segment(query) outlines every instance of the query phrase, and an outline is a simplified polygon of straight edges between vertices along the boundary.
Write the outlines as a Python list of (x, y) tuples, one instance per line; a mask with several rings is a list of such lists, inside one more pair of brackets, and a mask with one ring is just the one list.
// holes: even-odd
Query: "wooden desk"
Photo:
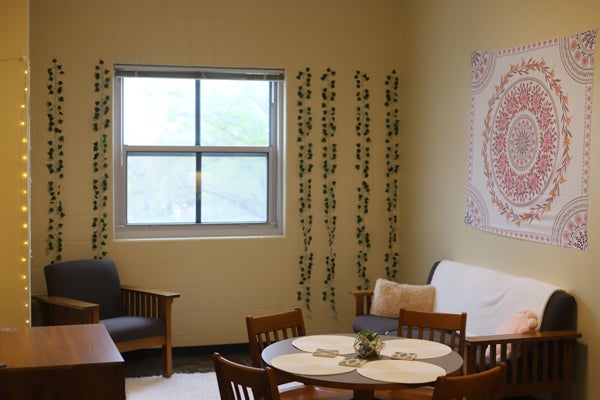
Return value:
[(50, 326), (26, 328), (0, 328), (0, 362), (7, 365), (0, 368), (0, 399), (33, 399), (37, 400), (66, 399), (90, 400), (95, 399), (125, 399), (125, 378), (124, 361), (102, 323), (81, 325)]
[[(303, 375), (295, 374), (273, 367), (271, 362), (275, 357), (286, 354), (301, 353), (303, 351), (298, 349), (293, 345), (293, 341), (297, 338), (290, 338), (273, 343), (265, 348), (261, 355), (265, 363), (276, 369), (277, 373), (289, 379), (311, 385), (353, 390), (353, 400), (375, 400), (374, 392), (378, 390), (391, 390), (425, 385), (434, 383), (430, 382), (420, 384), (407, 384), (381, 381), (368, 378), (361, 375), (356, 371), (339, 374), (325, 375)], [(454, 374), (462, 368), (463, 361), (459, 354), (453, 351), (448, 354), (440, 357), (427, 359), (426, 362), (439, 366), (445, 370), (447, 375)], [(395, 336), (382, 336), (382, 341), (402, 339), (402, 338)], [(380, 359), (389, 359), (389, 357), (381, 356)]]

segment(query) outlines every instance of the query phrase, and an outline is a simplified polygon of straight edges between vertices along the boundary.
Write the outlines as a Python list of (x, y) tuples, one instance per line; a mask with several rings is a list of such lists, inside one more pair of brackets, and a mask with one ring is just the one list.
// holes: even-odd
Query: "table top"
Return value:
[[(289, 354), (296, 354), (300, 353), (311, 354), (296, 347), (293, 343), (297, 338), (292, 338), (276, 342), (266, 347), (262, 353), (262, 357), (266, 364), (270, 365), (280, 373), (287, 377), (306, 384), (334, 387), (343, 389), (364, 390), (386, 390), (414, 386), (415, 384), (392, 382), (368, 378), (360, 374), (357, 368), (348, 372), (331, 374), (311, 375), (297, 374), (284, 371), (273, 366), (272, 361), (277, 357)], [(415, 367), (422, 363), (428, 363), (443, 368), (447, 375), (456, 373), (462, 367), (463, 361), (459, 354), (453, 351), (451, 351), (444, 355), (421, 359), (420, 362), (414, 361), (404, 361), (404, 363), (408, 362), (413, 363)], [(409, 340), (396, 336), (380, 336), (384, 342), (394, 340), (394, 344), (398, 340)], [(383, 352), (376, 360), (390, 360), (390, 357)], [(416, 385), (420, 386), (432, 382), (421, 382)], [(351, 334), (342, 336), (349, 336), (354, 337), (357, 335)]]
[(18, 369), (36, 369), (54, 367), (65, 367), (90, 364), (106, 364), (123, 363), (124, 361), (103, 324), (85, 324), (83, 325), (73, 325), (15, 328), (0, 328), (0, 362), (6, 365), (0, 372)]

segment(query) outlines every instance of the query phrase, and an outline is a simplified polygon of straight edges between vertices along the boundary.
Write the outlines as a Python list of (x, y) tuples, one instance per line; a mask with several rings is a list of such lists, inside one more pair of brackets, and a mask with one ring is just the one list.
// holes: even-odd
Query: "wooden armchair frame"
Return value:
[[(162, 366), (163, 376), (168, 377), (172, 375), (172, 331), (171, 324), (172, 304), (174, 299), (181, 296), (177, 293), (151, 289), (145, 289), (122, 285), (121, 289), (125, 316), (136, 316), (160, 319), (165, 324), (166, 335), (155, 336), (115, 343), (118, 350), (124, 352), (156, 346), (162, 346)], [(61, 325), (99, 323), (99, 308), (98, 304), (56, 296), (39, 295), (31, 297), (39, 301), (42, 312), (42, 320), (44, 325)]]
[[(467, 374), (488, 370), (502, 362), (507, 362), (507, 380), (504, 391), (506, 396), (514, 396), (550, 393), (557, 394), (561, 400), (570, 399), (571, 389), (574, 345), (576, 340), (582, 336), (579, 332), (570, 330), (562, 331), (546, 331), (523, 334), (512, 334), (469, 337), (465, 338), (466, 348), (465, 370)], [(369, 312), (372, 302), (373, 290), (357, 290), (351, 292), (354, 297), (355, 317)], [(510, 346), (512, 354), (508, 358), (508, 350)], [(489, 347), (489, 356), (486, 357), (486, 351)]]
[[(531, 333), (483, 336), (471, 337), (466, 337), (467, 357), (467, 373), (473, 373), (490, 369), (503, 362), (508, 363), (507, 379), (504, 391), (505, 396), (509, 397), (532, 394), (553, 393), (558, 394), (561, 400), (566, 400), (570, 398), (571, 387), (574, 343), (582, 335), (575, 331), (546, 331)], [(489, 349), (488, 355), (485, 353)]]

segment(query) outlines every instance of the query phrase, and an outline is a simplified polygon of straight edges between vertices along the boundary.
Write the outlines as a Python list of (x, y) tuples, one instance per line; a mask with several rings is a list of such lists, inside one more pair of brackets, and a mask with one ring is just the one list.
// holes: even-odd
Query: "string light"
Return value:
[(29, 91), (29, 66), (26, 54), (17, 57), (0, 59), (0, 63), (9, 62), (19, 62), (25, 64), (24, 77), (24, 81), (23, 100), (19, 106), (21, 113), (18, 127), (22, 145), (22, 154), (21, 158), (23, 162), (20, 172), (22, 178), (22, 188), (21, 192), (22, 196), (21, 204), (23, 237), (23, 249), (20, 258), (22, 272), (20, 276), (24, 283), (24, 290), (27, 299), (24, 306), (26, 312), (25, 325), (30, 326), (30, 297), (29, 293), (30, 277), (30, 267), (29, 263), (30, 257), (30, 238), (29, 221), (30, 217), (29, 210), (29, 196), (28, 196), (30, 184), (29, 173), (30, 168), (29, 161), (29, 131), (27, 123), (28, 119)]
[(29, 128), (27, 123), (28, 119), (29, 89), (29, 68), (26, 56), (22, 56), (21, 60), (26, 66), (24, 73), (25, 90), (24, 101), (21, 105), (21, 109), (23, 116), (21, 125), (22, 129), (21, 141), (23, 145), (22, 150), (23, 170), (22, 177), (23, 201), (28, 211), (22, 225), (24, 237), (26, 238), (23, 250), (24, 254), (21, 259), (24, 260), (22, 269), (25, 271), (21, 276), (25, 276), (26, 303), (25, 304), (26, 315), (25, 324), (29, 327), (31, 314), (30, 305), (30, 292), (29, 288), (30, 284), (30, 236), (29, 221), (30, 217), (29, 208), (29, 171), (30, 166), (29, 163)]
[(26, 55), (23, 55), (19, 57), (11, 59), (2, 59), (0, 62), (15, 61), (23, 63), (26, 67), (24, 71), (24, 81), (23, 100), (20, 105), (19, 136), (21, 140), (22, 147), (21, 152), (21, 159), (23, 163), (19, 171), (22, 179), (21, 185), (22, 185), (21, 191), (22, 197), (20, 208), (22, 212), (21, 215), (21, 223), (23, 239), (22, 253), (19, 257), (21, 266), (21, 271), (19, 275), (23, 283), (23, 290), (26, 296), (26, 300), (24, 305), (25, 315), (24, 324), (30, 326), (30, 267), (29, 263), (30, 257), (30, 232), (29, 228), (30, 224), (29, 203), (29, 187), (30, 183), (29, 174), (29, 135), (28, 122), (29, 88), (29, 67)]
[(28, 197), (30, 183), (29, 174), (29, 132), (27, 123), (28, 119), (29, 91), (29, 67), (26, 54), (22, 54), (20, 57), (0, 59), (0, 63), (17, 61), (25, 64), (24, 77), (23, 101), (20, 105), (21, 114), (19, 124), (19, 134), (21, 138), (22, 148), (22, 154), (21, 158), (23, 162), (20, 172), (22, 178), (22, 197), (21, 204), (23, 237), (24, 235), (22, 254), (20, 258), (22, 272), (19, 277), (24, 281), (24, 285), (23, 289), (26, 294), (26, 301), (24, 305), (26, 316), (24, 322), (26, 326), (30, 326), (30, 296), (29, 292), (30, 278), (30, 267), (29, 263), (30, 257), (30, 237), (29, 222), (30, 218), (29, 209), (29, 195)]

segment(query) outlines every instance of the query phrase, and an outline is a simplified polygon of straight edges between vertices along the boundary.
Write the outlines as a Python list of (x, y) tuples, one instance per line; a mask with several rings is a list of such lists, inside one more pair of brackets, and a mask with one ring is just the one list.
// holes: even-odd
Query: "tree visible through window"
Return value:
[(233, 236), (280, 233), (280, 186), (279, 177), (283, 87), (282, 71), (135, 67), (131, 66), (115, 66), (117, 119), (115, 135), (115, 209), (117, 237)]

